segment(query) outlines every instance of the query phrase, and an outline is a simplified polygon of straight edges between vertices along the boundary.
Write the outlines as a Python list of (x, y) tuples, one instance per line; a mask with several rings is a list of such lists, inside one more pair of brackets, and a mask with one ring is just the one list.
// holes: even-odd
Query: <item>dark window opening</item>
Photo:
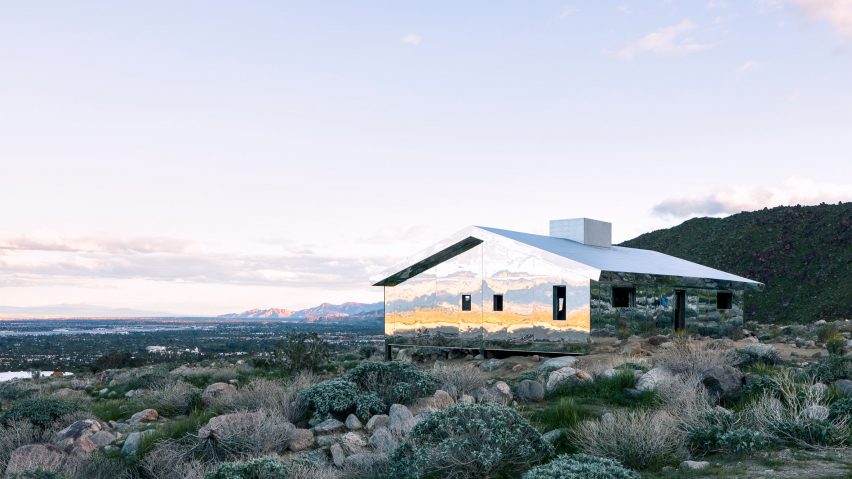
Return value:
[(717, 309), (732, 309), (732, 292), (717, 292)]
[(612, 301), (613, 307), (620, 308), (632, 307), (634, 304), (635, 289), (631, 287), (612, 287)]
[(471, 295), (462, 295), (462, 311), (471, 311)]
[(493, 311), (503, 311), (503, 295), (499, 294), (495, 294), (493, 297)]
[(553, 286), (553, 320), (558, 320), (562, 321), (567, 319), (566, 311), (567, 307), (566, 301), (567, 295), (566, 286)]

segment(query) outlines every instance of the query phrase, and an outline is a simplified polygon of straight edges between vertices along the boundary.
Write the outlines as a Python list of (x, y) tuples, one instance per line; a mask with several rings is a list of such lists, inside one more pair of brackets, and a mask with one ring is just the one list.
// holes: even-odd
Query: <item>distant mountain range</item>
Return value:
[(736, 214), (725, 218), (694, 218), (672, 228), (651, 232), (625, 242), (621, 246), (655, 250), (766, 283), (764, 292), (746, 292), (746, 319), (768, 322), (795, 322), (808, 323), (821, 319), (829, 320), (852, 318), (852, 211), (852, 202), (811, 206), (778, 207)]
[(35, 318), (119, 318), (142, 317), (172, 317), (177, 315), (168, 312), (139, 310), (130, 308), (116, 308), (86, 304), (58, 304), (45, 306), (29, 307), (0, 306), (0, 319), (5, 318), (24, 319)]
[(328, 320), (352, 320), (376, 318), (382, 316), (383, 308), (383, 302), (371, 303), (347, 302), (339, 305), (324, 303), (314, 307), (300, 310), (291, 310), (278, 308), (262, 309), (253, 309), (237, 313), (231, 313), (218, 316), (219, 318), (236, 319), (277, 319), (298, 322), (310, 322)]

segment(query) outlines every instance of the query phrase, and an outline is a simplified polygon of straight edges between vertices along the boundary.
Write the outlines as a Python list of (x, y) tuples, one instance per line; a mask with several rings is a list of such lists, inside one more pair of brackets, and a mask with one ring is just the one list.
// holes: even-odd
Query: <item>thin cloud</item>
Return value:
[(629, 6), (625, 4), (620, 4), (622, 5), (617, 6), (615, 12), (621, 14), (629, 14), (630, 10)]
[(631, 59), (642, 53), (649, 53), (675, 55), (684, 55), (701, 51), (712, 48), (713, 44), (699, 43), (684, 34), (695, 29), (697, 25), (686, 19), (678, 23), (650, 33), (632, 42), (613, 52), (604, 52), (620, 59)]
[(808, 205), (852, 200), (852, 185), (820, 183), (810, 179), (798, 178), (790, 178), (781, 185), (772, 187), (758, 186), (746, 186), (718, 192), (699, 197), (667, 199), (654, 206), (653, 213), (657, 216), (683, 218), (694, 216), (709, 216), (726, 215), (746, 211), (752, 211), (768, 207), (799, 204)]
[(794, 0), (794, 4), (798, 6), (808, 17), (818, 20), (826, 21), (831, 24), (838, 35), (847, 39), (852, 39), (852, 0)]
[(736, 69), (737, 73), (743, 74), (749, 72), (755, 72), (759, 70), (759, 65), (752, 60), (748, 60), (745, 62)]
[(415, 46), (419, 46), (423, 42), (423, 38), (419, 35), (415, 33), (409, 33), (402, 37), (401, 40), (402, 43), (409, 44)]
[(563, 7), (558, 18), (563, 19), (563, 18), (567, 18), (575, 15), (581, 11), (577, 8), (572, 6), (565, 6), (567, 7)]

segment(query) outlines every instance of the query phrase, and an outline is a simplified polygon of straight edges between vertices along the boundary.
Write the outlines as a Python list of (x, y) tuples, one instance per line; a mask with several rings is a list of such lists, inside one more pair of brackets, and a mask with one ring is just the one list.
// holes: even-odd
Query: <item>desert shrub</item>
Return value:
[(262, 411), (255, 412), (239, 412), (213, 417), (207, 424), (198, 431), (198, 443), (193, 450), (201, 458), (216, 460), (230, 460), (237, 459), (284, 450), (287, 446), (294, 426), (282, 417)]
[(276, 367), (295, 372), (304, 370), (319, 371), (331, 357), (331, 353), (328, 343), (317, 334), (312, 332), (310, 333), (292, 333), (285, 336), (281, 341), (277, 342), (274, 348), (270, 353), (270, 363), (272, 367)]
[(358, 351), (359, 356), (363, 359), (368, 359), (374, 355), (378, 350), (375, 346), (370, 345), (366, 345), (359, 348)]
[(735, 361), (734, 356), (728, 348), (721, 344), (713, 342), (705, 343), (694, 341), (685, 336), (675, 335), (671, 346), (661, 352), (654, 360), (655, 366), (664, 368), (676, 374), (689, 378), (697, 378), (705, 370), (717, 366), (733, 365)]
[(354, 412), (360, 419), (365, 420), (374, 413), (383, 412), (386, 408), (385, 403), (374, 393), (370, 392), (366, 393), (359, 390), (355, 383), (341, 378), (337, 378), (318, 383), (302, 391), (298, 396), (299, 400), (312, 412), (315, 418), (323, 420), (333, 416), (343, 419), (349, 414)]
[(472, 479), (486, 477), (514, 476), (549, 456), (552, 449), (532, 426), (512, 408), (496, 404), (478, 404), (472, 405), (458, 404), (427, 416), (412, 429), (406, 442), (391, 454), (392, 468), (391, 477)]
[(829, 419), (840, 419), (846, 417), (852, 419), (852, 397), (848, 397), (846, 398), (840, 399), (831, 404), (829, 408)]
[(777, 392), (777, 383), (771, 378), (773, 377), (758, 375), (749, 376), (747, 383), (743, 385), (741, 398), (745, 402), (759, 398), (768, 393), (774, 396)]
[(820, 342), (824, 343), (831, 339), (839, 334), (837, 326), (833, 323), (827, 323), (819, 325), (816, 329), (815, 332), (816, 339)]
[(53, 424), (53, 422), (65, 415), (73, 413), (81, 409), (77, 403), (63, 399), (54, 397), (38, 397), (40, 398), (26, 399), (15, 404), (3, 414), (2, 419), (3, 424), (7, 424), (12, 421), (23, 419), (42, 429), (45, 429)]
[(0, 426), (0, 472), (2, 471), (9, 460), (11, 453), (18, 448), (25, 445), (34, 443), (39, 441), (42, 435), (42, 431), (27, 420), (20, 419), (10, 421), (4, 426)]
[(353, 461), (346, 461), (343, 468), (342, 477), (346, 479), (391, 479), (391, 463), (387, 454), (377, 453), (372, 453), (367, 460)]
[(167, 417), (186, 414), (200, 405), (200, 390), (185, 382), (179, 381), (164, 384), (151, 389), (137, 400), (132, 402), (140, 402), (139, 406), (143, 407), (156, 409), (160, 415)]
[(683, 442), (685, 434), (679, 427), (679, 420), (665, 411), (635, 410), (630, 411), (615, 410), (607, 420), (586, 421), (578, 425), (570, 434), (580, 451), (596, 456), (606, 457), (619, 460), (625, 466), (636, 469), (654, 467), (673, 462), (680, 458), (680, 447)]
[(818, 381), (825, 383), (830, 383), (840, 379), (852, 379), (852, 356), (840, 356), (832, 355), (824, 359), (807, 367), (804, 374), (807, 377), (812, 377)]
[(174, 440), (161, 440), (156, 442), (148, 453), (143, 456), (139, 465), (146, 474), (142, 476), (160, 479), (202, 479), (213, 468), (211, 461), (199, 459), (194, 455), (194, 451), (197, 446), (197, 439), (189, 436)]
[(744, 428), (738, 428), (726, 432), (720, 436), (719, 441), (722, 450), (728, 452), (735, 454), (743, 454), (764, 448), (769, 444), (769, 439), (764, 433), (750, 429)]
[(133, 469), (119, 457), (111, 457), (106, 455), (101, 452), (95, 452), (90, 457), (80, 461), (78, 465), (70, 472), (69, 476), (74, 479), (134, 479), (138, 476)]
[(306, 405), (299, 398), (299, 393), (309, 387), (317, 383), (317, 378), (311, 372), (303, 372), (296, 375), (291, 382), (285, 383), (281, 381), (257, 378), (253, 380), (239, 390), (239, 395), (224, 409), (228, 411), (243, 410), (247, 411), (264, 410), (282, 415), (290, 421), (295, 423), (300, 421), (304, 418), (306, 411)]
[(7, 479), (65, 479), (65, 476), (61, 473), (57, 471), (42, 469), (27, 469), (21, 471), (9, 473), (6, 476)]
[(560, 399), (554, 403), (533, 412), (531, 416), (531, 421), (547, 431), (555, 429), (568, 428), (572, 428), (581, 421), (594, 417), (594, 416), (588, 409), (581, 406), (571, 397), (560, 398)]
[[(465, 364), (461, 365), (440, 364), (433, 367), (431, 371), (431, 375), (440, 385), (451, 384), (456, 387), (457, 391), (461, 394), (469, 393), (478, 388), (486, 386), (485, 379), (477, 367)], [(521, 374), (526, 379), (535, 379), (536, 371), (528, 371)]]
[(16, 401), (32, 397), (37, 391), (37, 389), (25, 388), (18, 384), (12, 382), (10, 383), (6, 383), (0, 384), (0, 400), (5, 401)]
[(733, 362), (737, 367), (744, 368), (757, 364), (775, 365), (781, 361), (781, 356), (777, 349), (770, 345), (759, 343), (746, 345), (733, 351)]
[(625, 468), (617, 461), (611, 459), (592, 456), (584, 454), (576, 454), (572, 455), (560, 455), (548, 463), (534, 467), (523, 475), (521, 479), (640, 479), (640, 475), (636, 472)]
[(406, 361), (376, 362), (365, 361), (347, 373), (343, 378), (354, 383), (360, 390), (373, 392), (379, 396), (387, 406), (397, 403), (404, 404), (410, 404), (419, 398), (433, 394), (437, 388), (437, 380), (427, 373), (417, 368), (413, 363)]
[(204, 479), (284, 479), (290, 477), (290, 467), (282, 462), (277, 457), (271, 456), (266, 456), (248, 460), (244, 462), (230, 462), (219, 465), (217, 469), (207, 474)]
[(845, 352), (846, 340), (840, 333), (836, 333), (833, 337), (826, 341), (825, 346), (830, 355), (842, 356)]
[(735, 454), (747, 453), (765, 447), (769, 441), (767, 435), (759, 431), (739, 426), (739, 421), (735, 414), (712, 410), (702, 415), (703, 425), (688, 425), (684, 427), (687, 432), (687, 446), (694, 455), (701, 456), (714, 452), (727, 452)]

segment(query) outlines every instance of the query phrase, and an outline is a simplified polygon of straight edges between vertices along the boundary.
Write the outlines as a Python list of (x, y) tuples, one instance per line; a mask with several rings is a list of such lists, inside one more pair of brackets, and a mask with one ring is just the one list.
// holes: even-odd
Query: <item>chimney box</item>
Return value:
[(574, 241), (593, 246), (604, 247), (609, 247), (612, 245), (611, 240), (611, 223), (587, 218), (575, 218), (571, 219), (550, 220), (550, 236)]

